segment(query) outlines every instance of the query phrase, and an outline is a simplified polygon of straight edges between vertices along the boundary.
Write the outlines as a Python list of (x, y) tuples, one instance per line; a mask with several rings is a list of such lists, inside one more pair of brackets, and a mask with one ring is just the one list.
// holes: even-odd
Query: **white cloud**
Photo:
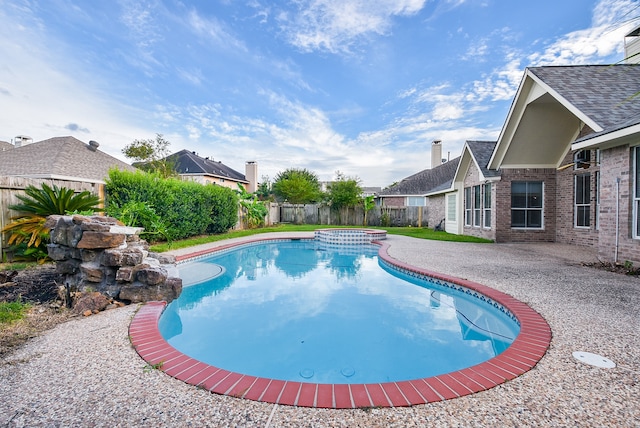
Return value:
[(231, 51), (247, 52), (248, 50), (244, 42), (237, 38), (227, 29), (225, 25), (214, 17), (207, 18), (202, 16), (195, 10), (191, 10), (187, 16), (185, 25), (194, 33), (209, 43), (217, 48), (223, 49)]
[(572, 32), (554, 41), (545, 48), (543, 52), (537, 52), (530, 55), (528, 59), (531, 64), (536, 66), (549, 65), (570, 65), (598, 63), (610, 59), (612, 55), (619, 54), (623, 51), (623, 38), (638, 22), (638, 12), (639, 6), (637, 0), (601, 0), (595, 7), (593, 13), (592, 24), (590, 28)]
[(393, 22), (393, 18), (397, 16), (408, 16), (418, 13), (424, 6), (427, 0), (382, 0), (374, 2), (366, 0), (297, 0), (298, 12), (294, 15), (280, 13), (277, 18), (290, 43), (305, 52), (309, 52), (319, 50), (334, 53), (345, 53), (350, 51), (356, 42), (369, 35), (385, 35), (390, 32)]

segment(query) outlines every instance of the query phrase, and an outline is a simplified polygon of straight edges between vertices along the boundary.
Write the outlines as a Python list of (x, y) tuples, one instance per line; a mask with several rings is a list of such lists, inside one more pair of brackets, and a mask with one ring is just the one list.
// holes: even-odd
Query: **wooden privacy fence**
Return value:
[[(88, 191), (104, 200), (104, 184), (100, 183), (96, 183), (51, 179), (43, 179), (2, 176), (0, 174), (0, 229), (4, 228), (6, 224), (11, 223), (11, 218), (19, 213), (9, 209), (9, 206), (22, 202), (17, 197), (17, 195), (25, 195), (24, 190), (30, 185), (40, 188), (43, 182), (52, 187), (54, 185), (67, 188), (72, 189), (76, 192)], [(0, 261), (4, 260), (4, 256), (6, 249), (6, 237), (4, 233), (0, 238)]]
[[(269, 209), (269, 217), (268, 224), (282, 223), (305, 224), (338, 225), (364, 225), (364, 208), (357, 206), (333, 211), (329, 206), (316, 204), (295, 205), (291, 204), (275, 204), (271, 203)], [(422, 206), (390, 207), (377, 206), (367, 213), (367, 226), (400, 226), (429, 227), (427, 220), (427, 208)]]

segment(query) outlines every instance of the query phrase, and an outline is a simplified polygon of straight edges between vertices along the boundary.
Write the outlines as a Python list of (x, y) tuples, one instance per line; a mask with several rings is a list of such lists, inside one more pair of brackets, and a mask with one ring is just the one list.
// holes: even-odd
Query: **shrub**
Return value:
[[(107, 202), (107, 212), (120, 213), (127, 207), (146, 211), (148, 215), (136, 214), (137, 223), (132, 225), (154, 229), (145, 232), (157, 236), (163, 235), (168, 240), (181, 239), (210, 232), (223, 232), (234, 226), (237, 221), (237, 200), (233, 191), (226, 188), (183, 181), (173, 178), (164, 179), (157, 174), (140, 172), (127, 172), (111, 170), (106, 184)], [(160, 221), (150, 221), (149, 209), (153, 210)], [(234, 208), (229, 209), (230, 202)], [(145, 224), (143, 218), (148, 220)]]
[(49, 232), (44, 226), (47, 216), (56, 214), (63, 215), (72, 212), (92, 212), (99, 209), (100, 199), (88, 191), (76, 193), (71, 189), (54, 185), (50, 187), (46, 183), (42, 183), (40, 188), (30, 185), (25, 190), (25, 195), (16, 195), (22, 203), (9, 206), (10, 208), (22, 214), (12, 217), (12, 221), (1, 230), (10, 234), (8, 244), (12, 246), (10, 250), (17, 256), (42, 260), (47, 257), (46, 244), (49, 239)]

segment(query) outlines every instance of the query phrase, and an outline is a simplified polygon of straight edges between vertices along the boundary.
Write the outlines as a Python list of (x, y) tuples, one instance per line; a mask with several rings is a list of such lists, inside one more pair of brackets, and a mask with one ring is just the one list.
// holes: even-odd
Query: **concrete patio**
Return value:
[[(515, 379), (483, 392), (451, 400), (410, 407), (383, 409), (330, 410), (282, 406), (216, 395), (185, 384), (145, 365), (129, 343), (127, 327), (137, 307), (131, 306), (68, 322), (33, 340), (0, 362), (0, 423), (4, 426), (191, 426), (308, 427), (514, 426), (640, 426), (640, 279), (583, 266), (581, 262), (596, 261), (595, 255), (585, 248), (555, 244), (470, 244), (428, 241), (389, 235), (389, 255), (409, 264), (478, 282), (509, 294), (528, 304), (542, 315), (551, 326), (553, 338), (548, 352), (534, 369)], [(613, 360), (617, 365), (614, 369), (597, 368), (578, 361), (571, 355), (575, 351), (592, 352)], [(225, 245), (228, 241), (205, 246)], [(193, 248), (175, 253), (194, 252)]]

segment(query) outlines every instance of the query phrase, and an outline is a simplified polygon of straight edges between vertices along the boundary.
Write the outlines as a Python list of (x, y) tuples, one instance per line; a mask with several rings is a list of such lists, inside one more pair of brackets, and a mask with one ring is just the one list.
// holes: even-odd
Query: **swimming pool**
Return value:
[[(235, 249), (206, 260), (193, 261), (193, 278), (185, 278), (184, 300), (168, 307), (158, 324), (163, 305), (147, 305), (131, 326), (132, 340), (139, 353), (149, 362), (161, 362), (164, 371), (189, 383), (198, 384), (215, 392), (278, 403), (324, 407), (357, 407), (369, 405), (409, 405), (450, 398), (485, 389), (510, 379), (533, 367), (548, 345), (548, 325), (535, 312), (511, 298), (479, 285), (436, 275), (434, 284), (416, 286), (426, 272), (389, 259), (383, 244), (380, 256), (383, 269), (379, 269), (375, 249), (356, 255), (327, 256), (328, 252), (312, 243), (279, 243), (254, 245), (250, 252), (241, 255)], [(371, 312), (373, 307), (354, 303), (357, 294), (362, 294), (382, 313), (367, 322), (380, 321), (373, 330), (380, 330), (386, 322), (395, 325), (398, 317), (412, 319), (413, 324), (399, 328), (407, 335), (417, 335), (423, 322), (416, 314), (425, 306), (436, 311), (440, 317), (454, 319), (461, 341), (483, 349), (486, 355), (479, 360), (463, 361), (461, 366), (440, 368), (435, 371), (404, 371), (408, 365), (431, 369), (423, 359), (426, 350), (389, 352), (403, 349), (399, 344), (405, 337), (375, 341), (380, 337), (357, 330), (347, 330), (363, 312)], [(196, 343), (209, 342), (233, 355), (246, 354), (250, 362), (270, 362), (269, 366), (286, 367), (290, 373), (261, 371), (260, 367), (234, 365), (234, 357), (224, 356), (215, 361), (207, 361), (207, 348), (184, 351), (181, 341)], [(182, 331), (191, 329), (192, 320), (182, 310), (187, 307), (198, 309), (196, 318), (217, 316), (225, 322), (216, 329), (221, 333), (208, 340), (187, 338)], [(394, 293), (380, 291), (366, 278), (363, 294), (350, 280), (362, 274), (373, 264), (385, 280), (393, 282), (396, 291), (404, 284), (414, 294), (396, 293), (391, 300), (376, 300), (382, 293), (387, 298)], [(480, 300), (497, 309), (500, 328), (490, 328), (488, 336), (498, 340), (490, 341), (477, 316), (469, 307), (473, 300)], [(367, 357), (380, 356), (386, 367), (383, 374), (367, 378), (370, 368), (360, 363), (347, 348), (354, 342), (357, 348), (369, 350)], [(255, 313), (267, 301), (273, 301), (287, 287), (278, 286), (286, 277), (294, 279), (295, 288), (302, 290), (284, 299), (271, 312)], [(336, 340), (336, 326), (329, 321), (336, 316), (336, 310), (322, 317), (318, 308), (332, 299), (327, 297), (336, 296), (335, 300), (343, 304), (337, 312), (347, 315), (337, 322), (346, 333)], [(270, 267), (282, 276), (258, 286), (259, 294), (246, 297), (247, 283), (258, 282)], [(235, 308), (243, 299), (254, 303), (246, 311), (258, 316), (258, 321), (246, 321), (242, 311), (233, 313), (224, 305)], [(303, 328), (302, 313), (323, 319), (311, 334)], [(283, 324), (285, 319), (296, 327), (278, 339), (274, 335), (271, 324)], [(205, 277), (217, 275), (220, 283), (213, 293), (201, 293), (197, 288), (212, 288)], [(303, 351), (306, 361), (292, 362), (290, 346)], [(341, 351), (329, 358), (313, 359), (325, 347)], [(329, 277), (322, 277), (316, 269), (319, 260), (331, 267)], [(241, 261), (232, 273), (222, 262), (226, 256)], [(327, 330), (333, 344), (320, 343), (317, 332)], [(235, 293), (231, 279), (245, 278)], [(301, 299), (304, 304), (296, 309), (290, 303)], [(444, 360), (458, 360), (446, 352)], [(413, 353), (419, 358), (412, 360), (405, 355)], [(323, 360), (331, 360), (328, 367), (322, 367)], [(509, 347), (507, 343), (517, 335), (515, 342)], [(350, 284), (340, 291), (339, 283)], [(278, 253), (270, 259), (265, 252)], [(177, 315), (179, 323), (168, 322)], [(391, 306), (393, 310), (384, 312), (384, 306)], [(305, 283), (310, 274), (315, 280)], [(159, 336), (161, 330), (169, 343)], [(516, 318), (520, 323), (520, 334), (517, 329)], [(283, 253), (296, 254), (293, 259)], [(247, 331), (238, 329), (247, 324)]]

